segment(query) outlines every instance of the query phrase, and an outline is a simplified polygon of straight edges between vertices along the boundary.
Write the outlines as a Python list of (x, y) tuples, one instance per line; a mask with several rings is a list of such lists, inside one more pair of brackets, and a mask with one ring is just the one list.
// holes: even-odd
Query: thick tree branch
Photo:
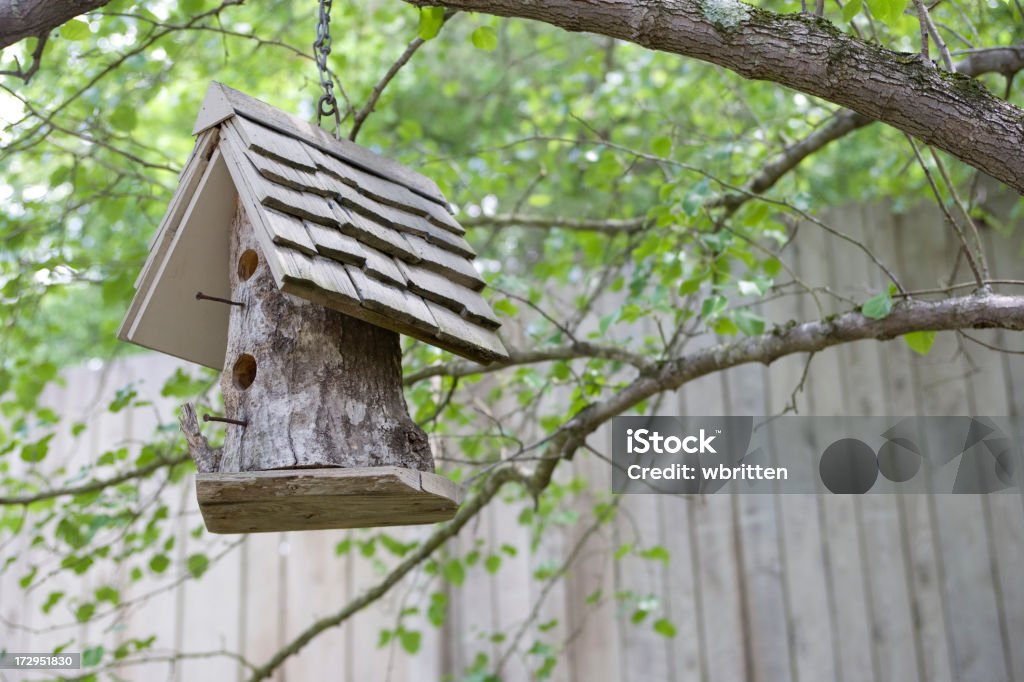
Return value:
[(906, 55), (872, 45), (840, 32), (833, 24), (814, 16), (774, 14), (733, 0), (675, 0), (658, 4), (633, 0), (557, 0), (541, 3), (526, 3), (515, 0), (405, 0), (413, 5), (441, 5), (449, 8), (537, 20), (572, 31), (584, 31), (630, 41), (649, 48), (700, 59), (731, 70), (747, 78), (770, 81), (833, 102), (893, 126), (947, 152), (1024, 193), (1024, 111), (1000, 99), (969, 78), (934, 68), (916, 55)]
[(642, 356), (614, 346), (604, 346), (583, 342), (578, 342), (569, 345), (528, 351), (511, 351), (507, 360), (484, 365), (464, 360), (458, 360), (429, 366), (405, 375), (403, 379), (404, 384), (408, 386), (428, 378), (437, 376), (460, 377), (495, 372), (511, 367), (557, 360), (567, 360), (581, 358), (598, 358), (619, 361), (632, 366), (641, 371), (647, 371), (655, 365), (652, 361)]
[(0, 49), (32, 36), (43, 36), (56, 27), (79, 15), (106, 5), (110, 0), (64, 0), (57, 2), (46, 0), (0, 0)]

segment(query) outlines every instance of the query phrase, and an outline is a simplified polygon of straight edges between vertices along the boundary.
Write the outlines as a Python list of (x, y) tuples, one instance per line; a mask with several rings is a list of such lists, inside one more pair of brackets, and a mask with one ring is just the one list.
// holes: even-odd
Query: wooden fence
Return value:
[[(617, 523), (585, 538), (585, 524), (553, 525), (532, 552), (527, 531), (515, 521), (523, 504), (493, 504), (455, 542), (459, 551), (505, 543), (521, 548), (495, 573), (470, 570), (461, 589), (450, 591), (448, 622), (439, 630), (422, 623), (423, 639), (415, 657), (393, 644), (378, 648), (379, 630), (394, 627), (400, 609), (427, 606), (430, 577), (418, 571), (366, 612), (319, 637), (277, 671), (273, 679), (414, 682), (461, 678), (480, 651), (497, 660), (509, 646), (494, 633), (514, 634), (535, 609), (546, 640), (561, 648), (550, 680), (596, 682), (619, 680), (682, 681), (1024, 682), (1024, 504), (1020, 495), (983, 496), (626, 496)], [(240, 538), (194, 538), (190, 533), (200, 522), (191, 486), (169, 488), (164, 498), (179, 518), (174, 574), (197, 546), (220, 557), (199, 581), (124, 583), (127, 598), (153, 593), (118, 618), (86, 626), (69, 625), (68, 613), (43, 615), (39, 608), (50, 588), (86, 595), (95, 585), (61, 578), (27, 595), (15, 584), (34, 552), (13, 544), (0, 551), (20, 557), (0, 579), (0, 647), (38, 651), (76, 636), (86, 642), (156, 635), (158, 651), (211, 652), (230, 649), (261, 663), (315, 619), (333, 613), (383, 575), (380, 563), (354, 552), (335, 557), (340, 531), (256, 535)], [(860, 342), (818, 354), (797, 402), (801, 415), (1021, 415), (1024, 411), (1024, 358), (988, 351), (951, 333), (942, 333), (929, 357), (914, 356), (902, 341)], [(76, 466), (115, 444), (141, 438), (174, 407), (155, 393), (176, 362), (149, 354), (67, 373), (65, 389), (51, 393), (50, 402), (61, 414), (88, 419), (92, 426), (78, 442), (63, 432), (53, 447)], [(950, 275), (954, 236), (934, 209), (898, 216), (880, 207), (830, 213), (829, 222), (887, 257), (911, 288), (932, 287)], [(781, 412), (799, 385), (806, 357), (785, 358), (769, 367), (747, 365), (693, 382), (661, 405), (660, 413), (761, 415)], [(863, 300), (884, 284), (863, 251), (806, 225), (786, 253), (804, 280)], [(242, 668), (230, 657), (215, 655), (124, 668), (122, 679), (218, 682), (244, 678)], [(1008, 239), (990, 230), (984, 235), (998, 275), (1024, 279), (1020, 236)], [(504, 682), (533, 680), (543, 657), (527, 651), (538, 636), (532, 627), (504, 666)], [(114, 389), (131, 382), (154, 401), (154, 413), (130, 411), (115, 415), (102, 412)], [(597, 492), (609, 490), (609, 469), (602, 460), (583, 451), (558, 476), (583, 476)], [(819, 315), (809, 297), (771, 300), (760, 311), (771, 320), (804, 319)], [(625, 590), (659, 599), (651, 617), (638, 625), (614, 595)], [(670, 563), (634, 557), (612, 560), (614, 549), (628, 543), (667, 548)], [(534, 570), (559, 564), (578, 548), (577, 559), (564, 579), (549, 583), (531, 579)], [(973, 334), (985, 343), (1022, 349), (1020, 336), (994, 332)], [(673, 639), (655, 633), (650, 622), (662, 616), (676, 625)], [(596, 450), (609, 452), (609, 432), (604, 428), (589, 441)], [(845, 306), (822, 294), (826, 314)], [(401, 529), (403, 538), (422, 537), (428, 529)]]

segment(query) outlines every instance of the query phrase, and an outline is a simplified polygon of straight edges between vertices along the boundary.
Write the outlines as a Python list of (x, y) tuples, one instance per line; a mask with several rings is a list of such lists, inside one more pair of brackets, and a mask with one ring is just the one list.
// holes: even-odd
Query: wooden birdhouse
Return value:
[(208, 530), (223, 533), (419, 524), (449, 519), (457, 510), (459, 490), (436, 473), (427, 435), (410, 418), (402, 391), (400, 333), (482, 363), (508, 357), (496, 331), (500, 324), (479, 292), (485, 287), (473, 264), (474, 252), (435, 183), (395, 162), (218, 83), (211, 84), (193, 130), (198, 139), (136, 285), (137, 290), (119, 334), (121, 339), (222, 371), (226, 432), (223, 449), (213, 450), (201, 434), (193, 408), (183, 407), (182, 424), (198, 469), (197, 495)]

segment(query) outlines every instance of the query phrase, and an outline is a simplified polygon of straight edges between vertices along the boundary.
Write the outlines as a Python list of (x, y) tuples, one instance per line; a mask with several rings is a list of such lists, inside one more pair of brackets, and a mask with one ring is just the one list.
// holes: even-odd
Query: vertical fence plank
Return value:
[[(856, 503), (850, 496), (826, 495), (820, 498), (820, 527), (824, 553), (824, 566), (830, 599), (830, 609), (835, 636), (839, 680), (846, 682), (882, 682), (876, 679), (870, 629), (870, 616), (861, 549), (859, 524)], [(812, 286), (824, 284), (834, 285), (832, 254), (840, 241), (817, 226), (804, 224), (796, 238), (800, 241), (800, 275)], [(838, 354), (827, 350), (817, 354), (807, 389), (814, 414), (824, 416), (841, 415), (843, 410), (841, 389), (843, 378)], [(812, 306), (810, 316), (818, 317), (836, 312), (847, 306), (822, 293), (818, 293), (822, 309)], [(828, 442), (814, 442), (814, 452), (821, 452)]]
[[(749, 678), (749, 663), (745, 654), (750, 643), (745, 639), (746, 630), (739, 588), (742, 573), (734, 539), (736, 530), (731, 498), (727, 495), (706, 495), (698, 498), (691, 507), (694, 531), (692, 546), (697, 555), (701, 621), (701, 641), (706, 679), (712, 682), (730, 682)], [(721, 375), (714, 374), (689, 383), (681, 391), (687, 415), (728, 415), (730, 407), (725, 400)]]
[[(947, 614), (948, 633), (955, 674), (961, 679), (984, 679), (996, 682), (1008, 679), (1001, 643), (1002, 638), (992, 576), (982, 502), (976, 495), (937, 495), (928, 497), (936, 523), (939, 558), (939, 572)], [(915, 388), (919, 413), (925, 415), (967, 415), (969, 408), (965, 387), (965, 369), (958, 360), (957, 338), (951, 333), (939, 333), (928, 357), (915, 360)], [(944, 238), (952, 229), (935, 209), (917, 211), (907, 222), (909, 228), (900, 243), (904, 268), (908, 273), (909, 285), (920, 288), (931, 286), (949, 276), (938, 264), (948, 264), (951, 240)], [(922, 267), (929, 262), (932, 268)]]
[[(854, 499), (861, 529), (865, 576), (870, 600), (872, 644), (878, 679), (920, 680), (915, 628), (913, 622), (902, 538), (902, 510), (896, 495), (878, 495)], [(851, 416), (890, 415), (880, 355), (897, 349), (877, 342), (858, 342), (841, 346), (839, 354), (844, 372), (843, 389), (844, 413)], [(888, 207), (881, 205), (869, 208), (847, 207), (842, 213), (853, 215), (843, 223), (843, 228), (853, 238), (861, 242), (891, 269), (896, 266), (891, 239), (893, 224)], [(891, 282), (866, 254), (842, 243), (843, 250), (837, 245), (833, 260), (838, 281), (848, 286), (855, 299), (862, 301), (888, 288)]]
[[(837, 679), (835, 663), (834, 640), (825, 573), (822, 569), (824, 552), (821, 538), (819, 496), (812, 494), (788, 494), (776, 496), (780, 542), (780, 556), (783, 566), (787, 599), (788, 631), (791, 653), (792, 679), (796, 682)], [(814, 381), (814, 366), (807, 367), (809, 359), (806, 355), (783, 357), (766, 369), (766, 415), (779, 415), (794, 402), (799, 415), (811, 415), (813, 411), (805, 384), (801, 391), (801, 384), (807, 368), (808, 381)], [(805, 320), (803, 296), (792, 296), (767, 302), (764, 306), (764, 314), (769, 325)], [(796, 240), (782, 256), (793, 266), (800, 262), (802, 245)]]
[[(567, 652), (574, 680), (586, 680), (594, 682), (611, 682), (620, 679), (621, 656), (620, 645), (617, 635), (614, 571), (612, 555), (615, 549), (611, 529), (606, 528), (590, 539), (587, 546), (567, 577), (568, 629), (572, 640)], [(575, 455), (572, 467), (576, 475), (584, 478), (590, 487), (577, 506), (582, 519), (592, 517), (593, 506), (597, 501), (606, 499), (611, 488), (611, 468), (608, 463), (587, 450), (582, 450)], [(606, 458), (611, 457), (611, 427), (606, 425), (588, 439), (588, 443)], [(585, 531), (584, 524), (578, 524), (572, 529), (570, 542), (578, 542)]]
[[(742, 572), (739, 583), (748, 639), (750, 669), (748, 679), (762, 681), (785, 680), (791, 676), (787, 605), (785, 597), (779, 530), (774, 494), (737, 494), (731, 496), (737, 525), (734, 540)], [(728, 390), (731, 415), (765, 415), (767, 411), (765, 400), (765, 374), (759, 366), (745, 365), (723, 372), (723, 379)]]

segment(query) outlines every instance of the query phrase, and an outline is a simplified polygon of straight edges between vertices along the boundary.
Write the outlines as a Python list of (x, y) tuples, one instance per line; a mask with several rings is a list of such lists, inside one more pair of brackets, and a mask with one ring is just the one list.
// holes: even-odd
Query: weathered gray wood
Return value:
[(337, 229), (306, 221), (305, 226), (308, 234), (314, 243), (318, 252), (340, 262), (361, 266), (366, 262), (366, 253), (358, 241)]
[(463, 237), (431, 224), (425, 238), (430, 242), (445, 249), (469, 259), (475, 258), (475, 251)]
[(376, 200), (365, 194), (360, 190), (343, 184), (338, 187), (338, 193), (342, 198), (343, 205), (350, 209), (362, 214), (372, 220), (380, 221), (389, 226), (407, 233), (423, 236), (436, 227), (423, 216)]
[(438, 304), (458, 314), (464, 310), (463, 293), (470, 294), (473, 293), (436, 273), (424, 269), (416, 265), (400, 263), (400, 266), (408, 281), (410, 291)]
[(362, 305), (370, 310), (387, 315), (398, 321), (415, 326), (421, 334), (425, 331), (429, 333), (438, 328), (435, 318), (421, 299), (401, 289), (390, 286), (368, 276), (363, 271), (350, 266), (345, 266), (362, 300)]
[(272, 234), (273, 243), (291, 247), (309, 255), (317, 255), (317, 248), (309, 235), (302, 220), (273, 210), (268, 210), (265, 214), (265, 221)]
[(193, 130), (194, 135), (211, 126), (221, 122), (235, 114), (254, 121), (258, 121), (262, 126), (301, 140), (325, 152), (365, 170), (400, 183), (424, 197), (444, 205), (446, 201), (434, 182), (390, 159), (381, 156), (348, 140), (338, 139), (316, 126), (298, 117), (288, 114), (265, 103), (219, 83), (212, 81), (203, 105), (203, 111)]
[[(847, 671), (856, 671), (858, 682), (878, 682), (872, 642), (870, 600), (865, 578), (859, 516), (854, 496), (828, 494), (822, 489), (819, 524), (823, 563), (830, 599), (829, 607), (832, 643), (840, 676)], [(810, 286), (835, 285), (834, 264), (830, 259), (839, 241), (816, 225), (804, 224), (796, 235), (801, 247), (800, 274)], [(843, 395), (834, 389), (843, 381), (842, 362), (835, 350), (817, 353), (813, 363), (814, 382), (808, 386), (809, 402), (814, 415), (835, 416), (843, 414)], [(816, 318), (839, 311), (840, 304), (830, 297), (820, 297), (824, 309), (810, 308), (807, 317)], [(820, 438), (814, 444), (816, 452), (821, 452), (829, 444)]]
[(360, 304), (360, 298), (343, 265), (334, 261), (313, 258), (287, 248), (277, 249), (277, 255), (285, 265), (286, 272), (285, 277), (286, 282), (296, 281), (309, 283), (321, 290), (325, 296), (333, 302), (356, 306)]
[(421, 266), (427, 269), (435, 271), (475, 291), (479, 291), (484, 288), (485, 284), (476, 269), (470, 261), (428, 242), (421, 238), (414, 235), (408, 235), (407, 240), (414, 250), (421, 261)]
[(265, 206), (304, 219), (330, 226), (334, 226), (339, 223), (328, 199), (311, 193), (301, 192), (268, 180), (258, 173), (253, 165), (249, 162), (247, 170), (250, 176), (250, 181), (261, 203)]
[[(232, 308), (228, 344), (228, 357), (221, 384), (227, 416), (247, 423), (228, 427), (218, 471), (231, 472), (310, 467), (396, 466), (432, 472), (433, 462), (426, 436), (409, 418), (401, 389), (400, 349), (396, 333), (280, 293), (261, 256), (259, 265), (247, 280), (235, 269), (231, 269), (232, 297), (245, 305)], [(232, 231), (232, 255), (236, 261), (245, 250), (262, 254), (244, 209), (239, 210)], [(319, 268), (344, 266), (307, 259), (308, 277), (318, 284)], [(293, 251), (285, 256), (299, 263), (307, 257)]]
[(450, 519), (458, 509), (458, 497), (449, 488), (432, 480), (425, 488), (420, 481), (424, 478), (441, 478), (432, 473), (387, 466), (379, 467), (333, 468), (200, 474), (196, 478), (197, 495), (208, 530), (215, 533), (245, 533), (336, 528), (354, 528), (425, 524)]
[(267, 180), (292, 188), (299, 191), (309, 192), (323, 196), (330, 196), (336, 192), (338, 183), (329, 175), (320, 171), (308, 171), (279, 161), (258, 153), (248, 155), (257, 169)]
[(252, 121), (244, 117), (236, 117), (230, 124), (237, 130), (250, 149), (262, 155), (288, 165), (310, 172), (317, 172), (316, 164), (306, 151), (305, 145), (292, 137), (277, 132)]
[(437, 339), (442, 343), (471, 348), (473, 353), (478, 355), (489, 362), (505, 356), (504, 346), (499, 338), (494, 332), (479, 327), (468, 322), (456, 314), (444, 307), (427, 301), (426, 304), (437, 323), (439, 328)]
[(366, 258), (363, 268), (367, 274), (385, 283), (405, 289), (407, 285), (406, 277), (393, 257), (370, 247), (364, 247)]
[(413, 262), (417, 261), (418, 257), (402, 234), (395, 230), (380, 224), (342, 206), (334, 201), (332, 205), (335, 217), (342, 232), (357, 239), (362, 243), (405, 260)]

